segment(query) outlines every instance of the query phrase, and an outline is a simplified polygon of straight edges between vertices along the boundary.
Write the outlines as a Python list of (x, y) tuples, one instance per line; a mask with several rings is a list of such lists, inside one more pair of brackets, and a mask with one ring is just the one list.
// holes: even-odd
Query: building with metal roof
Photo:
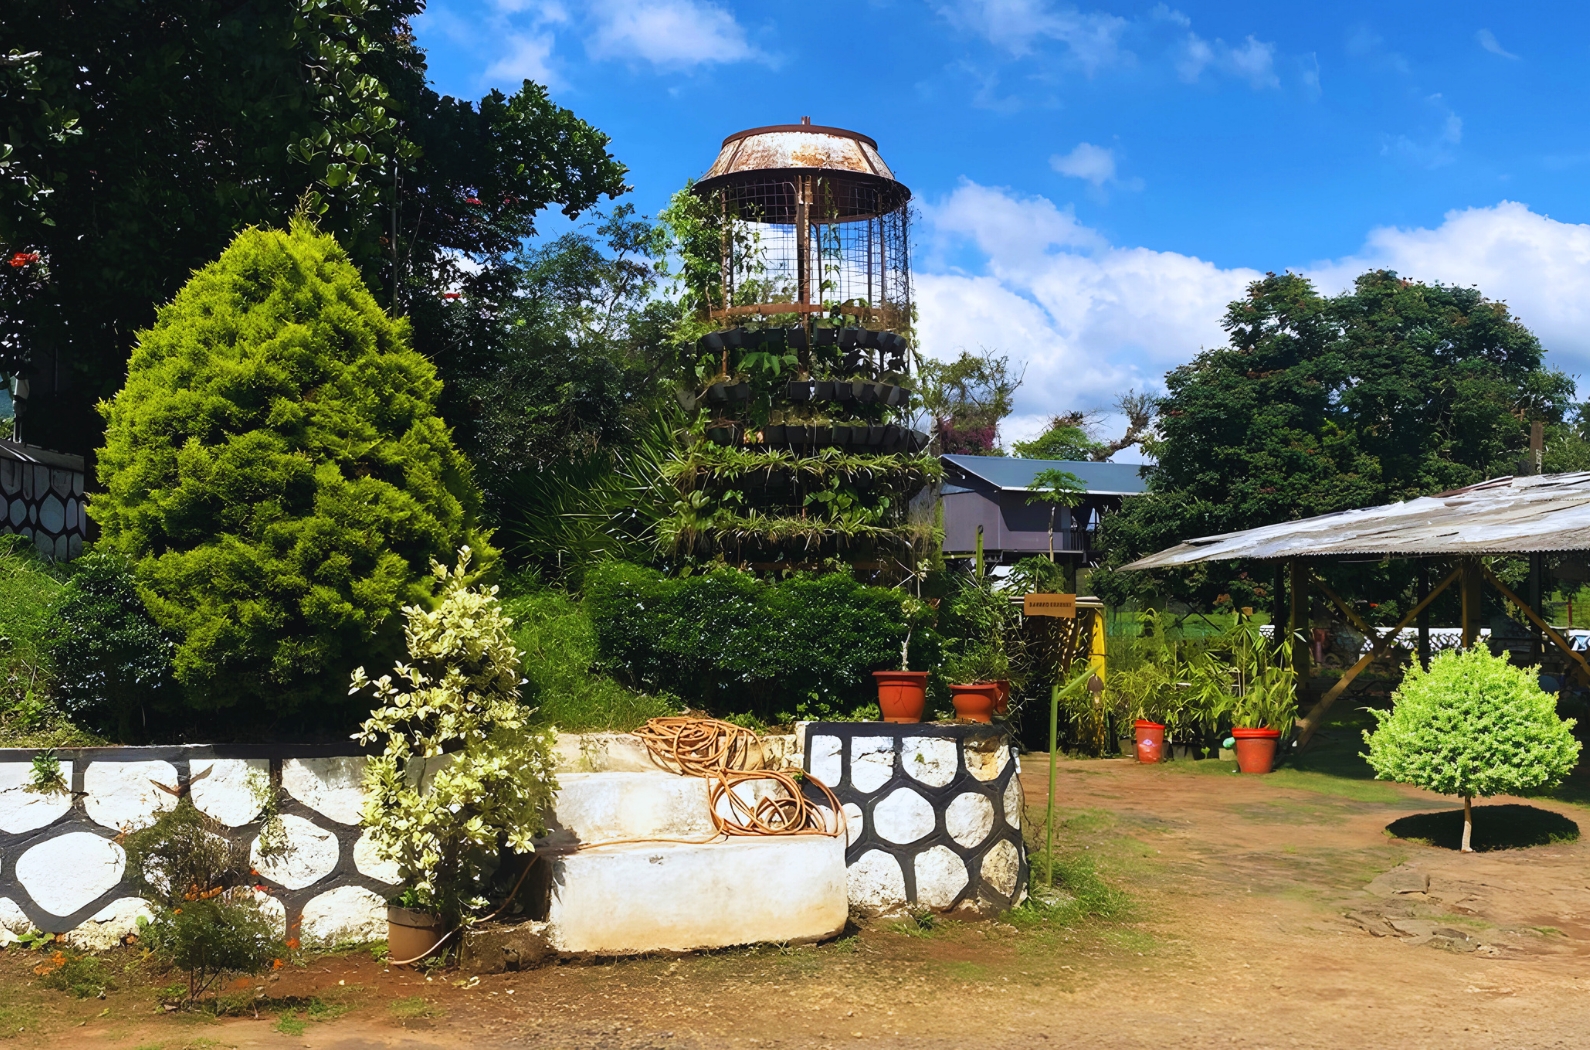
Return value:
[[(971, 556), (976, 550), (980, 529), (985, 559), (993, 565), (1049, 552), (1052, 539), (1055, 557), (1081, 567), (1092, 562), (1095, 535), (1103, 516), (1118, 509), (1123, 498), (1146, 491), (1146, 481), (1142, 465), (1105, 462), (1031, 459), (989, 456), (947, 455), (939, 457), (947, 475), (941, 491), (945, 554), (950, 557)], [(1086, 491), (1075, 508), (1057, 507), (1034, 499), (1032, 486), (1040, 472), (1051, 469), (1069, 472), (1080, 480)]]

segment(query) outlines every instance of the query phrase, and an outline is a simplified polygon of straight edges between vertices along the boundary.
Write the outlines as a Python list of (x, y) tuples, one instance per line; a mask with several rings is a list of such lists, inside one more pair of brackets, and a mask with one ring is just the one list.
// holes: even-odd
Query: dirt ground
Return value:
[[(1582, 1047), (1590, 1037), (1590, 840), (1472, 853), (1388, 835), (1392, 820), (1454, 808), (1450, 800), (1330, 772), (1286, 770), (1267, 777), (1237, 776), (1229, 763), (1184, 761), (1153, 768), (1113, 759), (1059, 762), (1057, 843), (1082, 902), (1014, 913), (1000, 922), (876, 925), (827, 944), (563, 965), (458, 983), (458, 975), (385, 970), (366, 953), (333, 954), (288, 967), (262, 984), (261, 1016), (223, 1019), (162, 1012), (132, 950), (112, 956), (126, 977), (105, 999), (78, 1000), (37, 987), (31, 969), (40, 956), (13, 949), (0, 954), (0, 1034), (16, 1045), (151, 1050), (215, 1047), (344, 1050), (519, 1047), (684, 1050), (721, 1048), (1182, 1047)], [(1030, 825), (1041, 824), (1046, 787), (1046, 757), (1024, 757)], [(1490, 835), (1531, 834), (1531, 811), (1501, 810)], [(1590, 812), (1573, 803), (1536, 800), (1560, 829)], [(1088, 887), (1087, 865), (1126, 898)]]

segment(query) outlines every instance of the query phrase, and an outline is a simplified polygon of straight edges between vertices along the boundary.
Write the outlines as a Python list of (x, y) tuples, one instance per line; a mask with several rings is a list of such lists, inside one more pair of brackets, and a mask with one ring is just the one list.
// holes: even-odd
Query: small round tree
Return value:
[(102, 407), (108, 430), (97, 468), (105, 489), (89, 504), (108, 544), (134, 560), (139, 593), (154, 619), (175, 641), (174, 670), (188, 703), (201, 709), (246, 706), (266, 716), (295, 708), (314, 710), (343, 697), (346, 675), (356, 664), (396, 652), (401, 641), (397, 612), (406, 603), (429, 602), (428, 564), (466, 544), (490, 554), (474, 523), (478, 499), (467, 466), (435, 408), (442, 386), (431, 363), (411, 348), (408, 324), (383, 312), (336, 241), (298, 217), (287, 231), (246, 228), (215, 262), (198, 271), (138, 337), (124, 389)]
[(1434, 657), (1427, 672), (1414, 663), (1395, 692), (1392, 712), (1372, 711), (1379, 727), (1365, 733), (1368, 761), (1378, 778), (1408, 783), (1442, 794), (1461, 796), (1465, 802), (1461, 851), (1472, 852), (1472, 798), (1506, 794), (1521, 795), (1548, 789), (1560, 783), (1576, 763), (1581, 748), (1570, 732), (1575, 720), (1558, 717), (1554, 698), (1539, 687), (1536, 669), (1514, 667), (1482, 646), (1463, 652), (1447, 652)]

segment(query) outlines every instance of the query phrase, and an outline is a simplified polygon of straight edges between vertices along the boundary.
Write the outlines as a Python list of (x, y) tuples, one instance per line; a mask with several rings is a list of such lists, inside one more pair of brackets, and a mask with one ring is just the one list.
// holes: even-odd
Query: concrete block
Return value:
[(598, 848), (550, 858), (553, 865), (549, 925), (552, 946), (564, 953), (618, 955), (658, 951), (683, 951), (762, 942), (809, 942), (835, 936), (843, 929), (848, 915), (844, 840), (838, 837), (809, 835), (774, 838), (739, 838), (709, 845), (635, 845)]
[(658, 767), (651, 759), (648, 751), (638, 738), (628, 733), (585, 733), (581, 734), (558, 734), (555, 745), (556, 771), (560, 774), (619, 772), (637, 773), (658, 771)]
[(532, 969), (554, 958), (556, 952), (548, 940), (549, 923), (530, 921), (511, 925), (494, 923), (469, 929), (464, 933), (459, 958), (460, 970), (470, 974), (491, 974)]

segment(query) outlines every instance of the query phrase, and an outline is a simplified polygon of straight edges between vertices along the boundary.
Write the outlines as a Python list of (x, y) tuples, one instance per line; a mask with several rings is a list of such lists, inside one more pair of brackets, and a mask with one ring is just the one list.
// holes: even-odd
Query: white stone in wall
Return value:
[(33, 467), (34, 472), (34, 498), (42, 498), (49, 488), (50, 484), (50, 469), (39, 463)]
[(0, 459), (0, 488), (7, 496), (19, 494), (21, 484), (19, 473), (17, 469), (19, 465), (15, 461), (8, 459)]
[[(71, 809), (71, 795), (66, 792), (41, 793), (28, 789), (32, 779), (32, 767), (30, 762), (0, 762), (0, 831), (17, 834), (42, 828), (66, 814)], [(60, 766), (63, 779), (70, 785), (72, 774), (71, 761), (61, 761)]]
[(50, 487), (63, 498), (71, 493), (71, 480), (73, 472), (63, 469), (52, 469), (50, 473)]
[(18, 934), (25, 933), (33, 928), (33, 923), (10, 897), (0, 897), (0, 945), (8, 945), (16, 940)]
[(339, 858), (340, 850), (336, 836), (303, 818), (289, 814), (281, 818), (287, 841), (287, 849), (266, 859), (260, 855), (258, 838), (252, 843), (250, 856), (252, 864), (263, 876), (288, 889), (300, 889), (310, 886), (332, 872)]
[(65, 507), (61, 500), (52, 493), (46, 497), (40, 506), (40, 524), (47, 532), (56, 533), (62, 532), (66, 522)]
[(175, 789), (178, 784), (177, 771), (172, 764), (162, 761), (93, 761), (85, 768), (83, 784), (85, 792), (84, 807), (89, 817), (103, 826), (122, 831), (139, 829), (153, 823), (159, 813), (174, 808), (178, 800), (176, 795), (161, 788), (157, 784)]
[(397, 885), (401, 879), (397, 863), (391, 860), (383, 859), (378, 852), (370, 831), (366, 830), (356, 842), (353, 848), (353, 858), (356, 869), (363, 875), (391, 885)]
[(309, 759), (287, 759), (282, 764), (282, 785), (294, 799), (337, 822), (352, 825), (360, 823), (364, 798), (362, 783), (367, 759), (361, 756)]
[(236, 827), (249, 823), (259, 814), (261, 808), (253, 790), (253, 782), (262, 779), (268, 784), (269, 761), (261, 759), (193, 759), (191, 763), (191, 797), (196, 808), (228, 827)]
[(285, 906), (282, 901), (269, 893), (258, 889), (250, 889), (251, 893), (263, 918), (268, 922), (275, 936), (284, 939), (287, 935)]
[(917, 841), (933, 831), (935, 823), (932, 805), (917, 792), (909, 788), (901, 787), (893, 791), (873, 808), (873, 822), (875, 830), (885, 840), (898, 844), (905, 844)]
[(863, 832), (863, 810), (855, 803), (847, 802), (842, 805), (846, 823), (847, 845), (852, 845)]
[(851, 743), (850, 783), (855, 790), (865, 793), (876, 791), (892, 778), (894, 770), (894, 740), (891, 736), (878, 737), (853, 737)]
[(902, 761), (906, 772), (916, 780), (933, 787), (947, 786), (955, 777), (958, 767), (956, 742), (952, 739), (921, 736), (906, 737), (902, 744)]
[(1020, 858), (1015, 846), (1008, 840), (1002, 840), (989, 850), (982, 861), (981, 874), (983, 881), (1003, 895), (1008, 897), (1013, 894), (1018, 880)]
[(946, 831), (957, 843), (968, 848), (976, 846), (985, 840), (993, 829), (994, 821), (994, 809), (992, 801), (984, 795), (968, 792), (957, 796), (945, 810)]
[(31, 847), (16, 861), (15, 870), (18, 881), (38, 906), (54, 915), (67, 916), (86, 906), (121, 882), (126, 856), (120, 845), (92, 833), (78, 831), (55, 837)]
[(353, 886), (342, 886), (316, 896), (304, 905), (299, 935), (305, 944), (329, 945), (338, 943), (380, 941), (387, 938), (386, 904), (380, 897), (365, 888)]
[(7, 520), (9, 515), (9, 502), (4, 496), (0, 496), (0, 522)]
[(977, 779), (984, 781), (994, 781), (1009, 763), (1011, 755), (1011, 746), (1000, 736), (990, 736), (980, 739), (968, 740), (964, 749), (965, 761), (969, 772)]
[(1014, 828), (1021, 828), (1024, 803), (1024, 793), (1018, 776), (1011, 777), (1003, 796), (1004, 818)]
[(899, 863), (894, 856), (876, 849), (867, 852), (847, 868), (847, 895), (851, 907), (865, 915), (874, 916), (896, 914), (905, 910), (907, 906), (903, 873)]
[(8, 519), (15, 528), (21, 526), (27, 518), (27, 507), (24, 501), (20, 499), (13, 499), (10, 504)]
[(67, 535), (58, 535), (54, 540), (53, 556), (56, 560), (63, 561), (67, 559), (69, 551), (69, 544)]
[(20, 481), (20, 491), (24, 500), (30, 500), (34, 498), (33, 472), (30, 465), (18, 463), (17, 468)]
[(82, 550), (82, 537), (76, 534), (72, 534), (68, 539), (68, 555), (74, 558), (80, 555)]
[(811, 775), (826, 785), (833, 787), (839, 783), (842, 774), (841, 751), (843, 746), (839, 737), (828, 735), (816, 735), (809, 739), (807, 752)]
[(964, 862), (948, 847), (939, 845), (916, 855), (914, 859), (917, 904), (934, 909), (948, 909), (967, 885), (968, 877)]
[(84, 473), (75, 471), (72, 474), (72, 488), (73, 494), (80, 497), (83, 495), (84, 481)]
[(91, 917), (66, 934), (67, 943), (80, 950), (101, 951), (117, 946), (126, 936), (138, 933), (138, 918), (152, 920), (155, 916), (148, 903), (139, 897), (122, 897), (111, 902)]

